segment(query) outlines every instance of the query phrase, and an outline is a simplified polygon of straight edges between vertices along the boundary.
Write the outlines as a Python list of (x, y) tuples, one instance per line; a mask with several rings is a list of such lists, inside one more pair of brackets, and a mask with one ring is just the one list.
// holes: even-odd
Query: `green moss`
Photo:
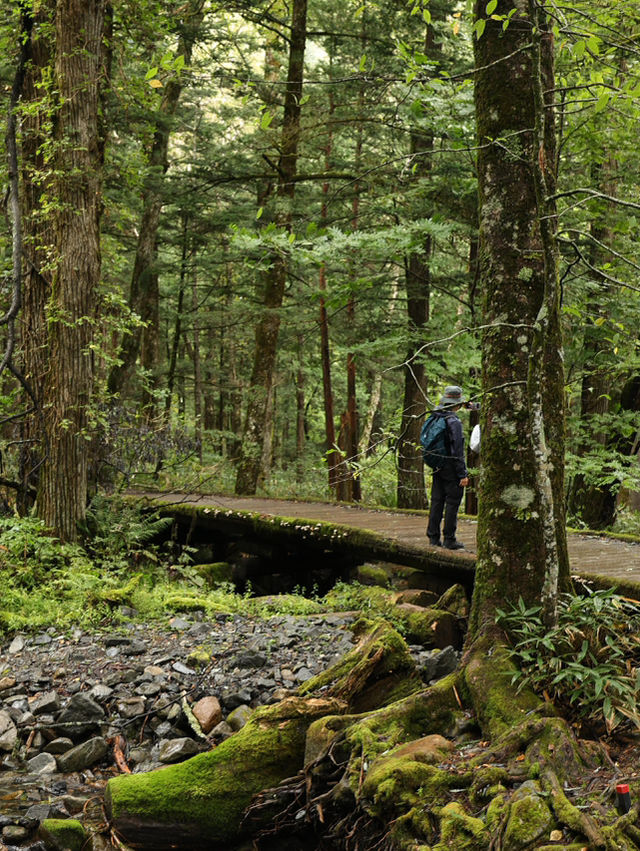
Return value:
[(432, 735), (400, 746), (382, 755), (371, 764), (362, 787), (363, 794), (371, 803), (371, 807), (378, 816), (383, 818), (414, 806), (418, 800), (423, 799), (429, 802), (429, 806), (433, 806), (435, 802), (444, 803), (448, 798), (450, 785), (458, 783), (458, 778), (435, 767), (434, 763), (441, 762), (453, 747), (447, 740), (438, 735)]
[(506, 799), (506, 794), (503, 791), (492, 798), (487, 808), (486, 815), (486, 822), (487, 826), (492, 833), (496, 833), (503, 822), (509, 810), (509, 805)]
[(207, 598), (203, 596), (182, 594), (166, 594), (164, 602), (167, 609), (175, 611), (189, 612), (190, 611), (206, 611), (208, 607), (208, 602)]
[(503, 846), (511, 851), (518, 851), (530, 848), (535, 842), (548, 835), (553, 826), (553, 820), (548, 807), (544, 800), (536, 795), (526, 795), (511, 804), (507, 823), (504, 835)]
[(195, 569), (205, 580), (210, 587), (214, 587), (223, 583), (227, 583), (232, 582), (233, 566), (226, 562), (216, 562), (216, 563), (196, 565)]
[(314, 719), (322, 715), (339, 713), (344, 706), (338, 701), (291, 698), (275, 705), (257, 710), (247, 725), (212, 751), (154, 772), (119, 776), (108, 782), (104, 801), (114, 826), (126, 841), (132, 826), (144, 825), (145, 835), (153, 837), (154, 848), (166, 848), (177, 830), (187, 844), (229, 842), (238, 835), (241, 815), (254, 794), (277, 783), (301, 769), (307, 728)]
[(211, 662), (212, 653), (202, 648), (197, 648), (190, 652), (186, 660), (188, 664), (198, 670), (203, 668)]
[(390, 577), (386, 570), (378, 566), (371, 564), (360, 565), (357, 569), (357, 580), (364, 585), (371, 586), (378, 586), (384, 588), (388, 588), (390, 584)]
[(494, 640), (487, 635), (483, 635), (473, 646), (464, 669), (465, 683), (470, 694), (472, 703), (478, 710), (480, 724), (486, 735), (494, 739), (508, 733), (516, 727), (534, 710), (540, 708), (541, 702), (531, 691), (524, 689), (518, 694), (511, 683), (512, 676), (516, 669), (506, 646)]
[(75, 819), (50, 819), (43, 820), (39, 829), (39, 835), (47, 847), (53, 851), (80, 851), (87, 846), (88, 836), (81, 822)]
[(306, 695), (328, 687), (325, 693), (348, 700), (352, 711), (359, 712), (389, 704), (421, 689), (423, 685), (408, 648), (402, 637), (386, 621), (361, 621), (355, 626), (356, 633), (365, 630), (356, 646), (332, 667), (305, 682), (299, 689), (299, 694)]
[[(459, 802), (451, 802), (442, 808), (440, 812), (440, 829), (441, 833), (440, 842), (433, 847), (433, 851), (449, 851), (453, 849), (457, 851), (487, 851), (490, 844), (490, 836), (484, 823), (481, 819), (473, 817), (467, 814)], [(506, 844), (504, 848), (510, 848)]]

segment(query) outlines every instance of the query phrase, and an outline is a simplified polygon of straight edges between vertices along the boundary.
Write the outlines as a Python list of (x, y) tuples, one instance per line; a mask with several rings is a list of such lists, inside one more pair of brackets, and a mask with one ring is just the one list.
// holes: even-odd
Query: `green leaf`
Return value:
[(491, 16), (497, 7), (497, 0), (490, 0), (487, 4), (486, 8), (486, 12), (487, 16)]
[(158, 71), (158, 67), (151, 67), (147, 72), (145, 76), (145, 80), (147, 81), (151, 79), (157, 75)]
[(474, 25), (474, 29), (476, 33), (476, 36), (478, 40), (481, 38), (485, 30), (486, 24), (486, 19), (478, 19)]
[(273, 115), (266, 110), (262, 115), (260, 122), (260, 129), (267, 129), (273, 121)]

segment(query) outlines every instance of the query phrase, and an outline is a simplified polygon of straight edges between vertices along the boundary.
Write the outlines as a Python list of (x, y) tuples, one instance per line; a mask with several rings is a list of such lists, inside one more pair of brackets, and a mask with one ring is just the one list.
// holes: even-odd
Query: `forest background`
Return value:
[[(483, 36), (466, 3), (369, 1), (344, 5), (330, 0), (213, 4), (202, 0), (67, 4), (69, 15), (85, 15), (81, 40), (64, 47), (54, 2), (4, 4), (0, 28), (6, 135), (7, 225), (2, 231), (5, 351), (2, 363), (2, 484), (6, 508), (26, 513), (32, 508), (63, 538), (74, 539), (90, 497), (103, 488), (153, 482), (161, 487), (357, 500), (407, 508), (427, 507), (418, 437), (421, 422), (447, 383), (458, 383), (483, 406), (492, 402), (480, 395), (481, 299), (478, 272), (476, 153), (473, 96), (473, 38)], [(638, 222), (638, 11), (635, 3), (574, 3), (549, 7), (555, 44), (559, 245), (568, 411), (567, 498), (572, 524), (637, 531), (640, 384)], [(70, 215), (87, 183), (93, 187), (68, 271), (60, 270), (60, 244), (72, 244)], [(497, 66), (494, 85), (505, 83)]]

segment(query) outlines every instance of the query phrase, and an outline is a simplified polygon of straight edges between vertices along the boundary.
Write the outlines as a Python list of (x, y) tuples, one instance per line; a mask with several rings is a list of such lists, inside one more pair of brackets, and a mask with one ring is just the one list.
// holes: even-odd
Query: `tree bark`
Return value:
[[(53, 239), (52, 232), (48, 222), (40, 212), (42, 198), (50, 189), (50, 181), (46, 177), (44, 145), (47, 139), (47, 106), (40, 87), (44, 76), (52, 60), (52, 44), (46, 30), (55, 16), (55, 2), (50, 0), (34, 10), (29, 38), (29, 62), (22, 88), (22, 103), (31, 107), (24, 112), (21, 124), (22, 217), (24, 268), (22, 286), (22, 306), (19, 323), (23, 374), (32, 391), (36, 406), (41, 408), (48, 369), (48, 341), (45, 309), (50, 295), (50, 276), (45, 270)], [(45, 448), (41, 442), (43, 437), (40, 414), (37, 409), (21, 423), (20, 479), (23, 489), (18, 498), (18, 511), (25, 513), (32, 507)]]
[[(553, 620), (558, 587), (567, 587), (569, 578), (564, 522), (563, 481), (564, 394), (555, 239), (555, 212), (548, 198), (553, 194), (555, 161), (552, 95), (554, 78), (552, 40), (541, 8), (533, 10), (525, 0), (516, 1), (517, 13), (503, 32), (502, 21), (486, 19), (484, 0), (476, 0), (476, 19), (487, 20), (484, 32), (476, 41), (476, 105), (480, 207), (480, 276), (483, 292), (483, 365), (482, 452), (477, 567), (470, 632), (471, 638), (485, 626), (493, 628), (496, 607), (522, 596), (527, 603), (542, 602), (549, 620)], [(508, 15), (512, 8), (512, 0), (500, 0), (495, 14)], [(510, 85), (496, 85), (497, 74)]]
[(100, 249), (99, 222), (101, 210), (102, 150), (99, 134), (99, 86), (102, 75), (104, 0), (58, 0), (56, 7), (56, 39), (55, 80), (59, 98), (56, 120), (54, 194), (56, 205), (53, 221), (55, 263), (48, 317), (50, 368), (44, 392), (46, 426), (49, 454), (42, 468), (37, 500), (37, 513), (62, 540), (76, 540), (79, 522), (85, 517), (87, 499), (88, 437), (88, 408), (92, 397), (93, 367), (90, 348), (95, 310), (95, 296), (100, 274)]
[[(248, 390), (249, 394), (239, 463), (234, 491), (238, 494), (255, 494), (258, 483), (265, 432), (265, 421), (275, 365), (283, 299), (288, 270), (288, 259), (286, 254), (278, 252), (273, 255), (271, 266), (266, 276), (263, 302), (264, 312), (256, 328), (253, 368)], [(297, 162), (306, 33), (307, 0), (293, 0), (289, 58), (281, 139), (281, 151), (278, 164), (277, 201), (280, 207), (275, 218), (277, 226), (284, 231), (291, 231), (292, 210)]]

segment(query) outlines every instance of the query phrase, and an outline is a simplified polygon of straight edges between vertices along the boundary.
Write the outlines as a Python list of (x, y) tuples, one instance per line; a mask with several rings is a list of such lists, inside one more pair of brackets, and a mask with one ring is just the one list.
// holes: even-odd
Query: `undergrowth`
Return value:
[(94, 501), (88, 514), (82, 544), (64, 544), (52, 535), (40, 520), (33, 518), (0, 518), (0, 580), (3, 590), (0, 596), (0, 634), (57, 627), (109, 628), (131, 618), (148, 622), (166, 619), (170, 613), (201, 611), (209, 618), (221, 613), (266, 617), (277, 615), (308, 615), (322, 612), (357, 609), (392, 619), (388, 599), (380, 589), (340, 583), (324, 598), (300, 591), (266, 597), (253, 597), (250, 586), (244, 594), (236, 592), (231, 582), (219, 581), (212, 586), (191, 559), (188, 548), (177, 558), (162, 542), (166, 536), (167, 519), (148, 514), (126, 501), (101, 499)]
[(563, 594), (559, 601), (557, 626), (549, 630), (542, 622), (540, 606), (527, 607), (522, 599), (507, 611), (498, 610), (498, 623), (507, 631), (512, 643), (512, 654), (519, 667), (511, 682), (517, 682), (519, 689), (529, 685), (538, 693), (551, 701), (579, 726), (612, 733), (616, 728), (640, 727), (640, 710), (638, 706), (640, 695), (640, 604), (616, 594), (614, 589), (593, 591), (587, 589), (584, 595)]

